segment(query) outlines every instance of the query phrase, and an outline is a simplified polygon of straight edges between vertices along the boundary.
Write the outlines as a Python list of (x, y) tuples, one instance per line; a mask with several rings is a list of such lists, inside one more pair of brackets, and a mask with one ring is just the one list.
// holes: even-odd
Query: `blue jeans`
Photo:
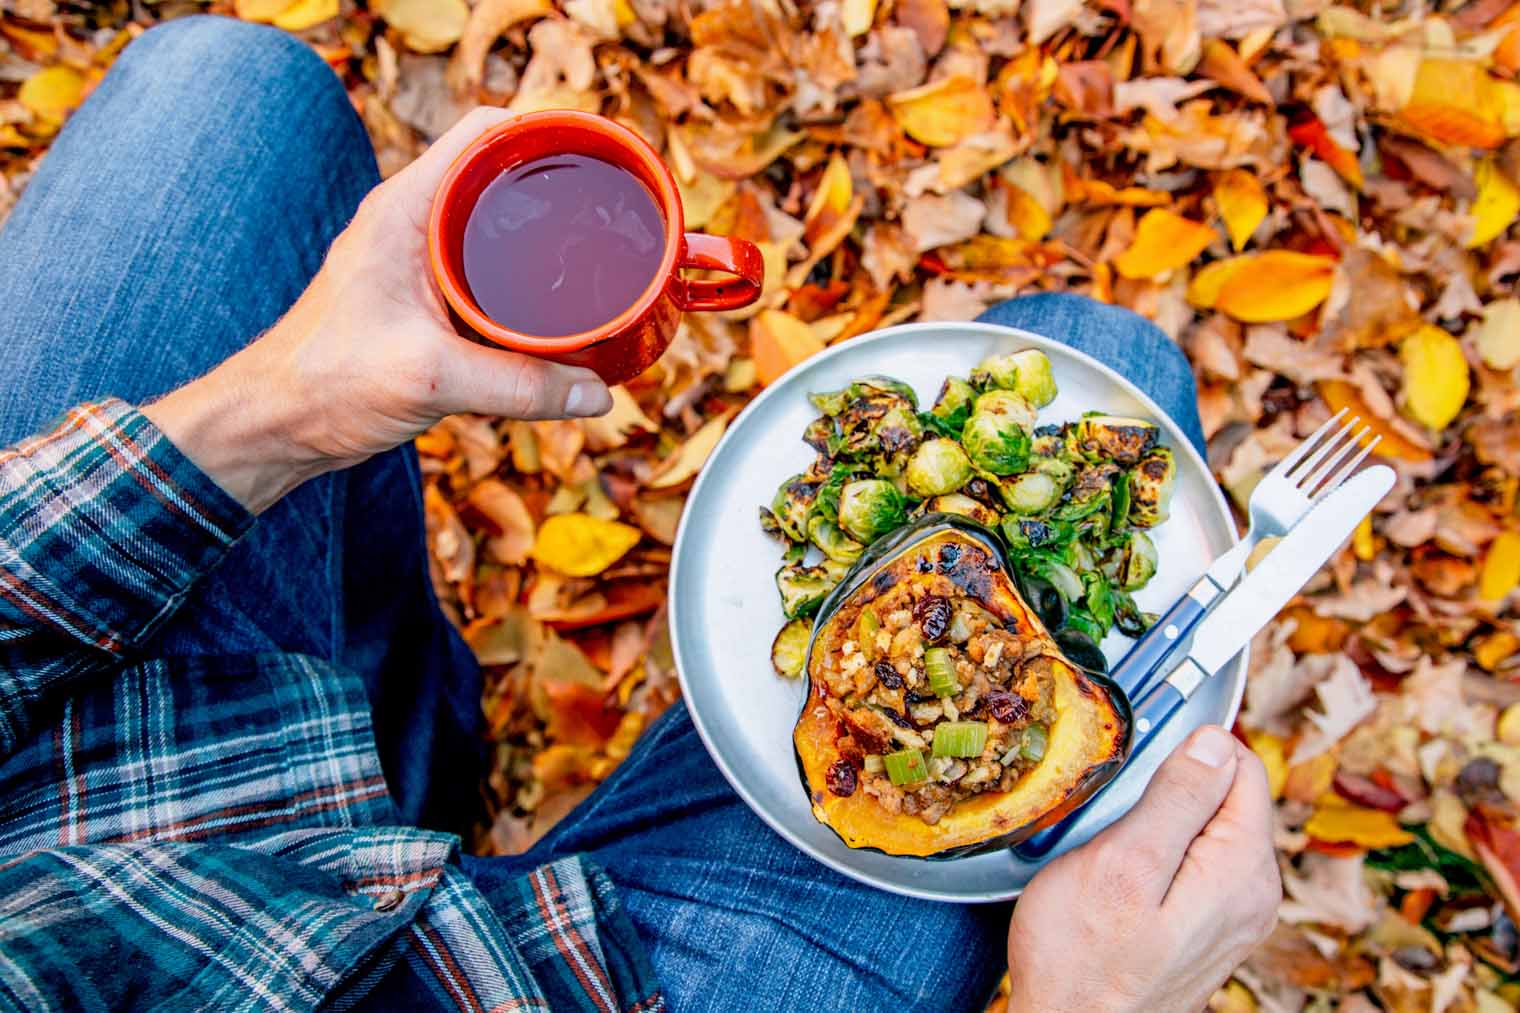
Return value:
[[(14, 442), (72, 403), (112, 394), (136, 401), (150, 400), (212, 367), (272, 324), (299, 295), (378, 174), (368, 141), (337, 80), (306, 46), (275, 30), (199, 16), (154, 29), (133, 44), (62, 133), (0, 234), (0, 371), (11, 393), (0, 405), (0, 442)], [(609, 779), (525, 856), (463, 860), (487, 897), (529, 866), (572, 852), (589, 852), (614, 880), (674, 1009), (978, 1009), (1003, 970), (1007, 907), (919, 903), (863, 887), (816, 863), (781, 840), (743, 805), (712, 764), (679, 704), (653, 726)], [(253, 531), (189, 599), (151, 648), (163, 655), (291, 651), (325, 656), (362, 672), (371, 693), (382, 762), (402, 820), (460, 830), (475, 817), (481, 750), (479, 670), (433, 598), (427, 574), (417, 458), (405, 447), (349, 471), (308, 482), (266, 513)], [(1201, 443), (1190, 372), (1177, 347), (1151, 325), (1125, 311), (1062, 295), (1041, 295), (997, 306), (984, 318), (1050, 334), (1115, 365), (1142, 386)], [(381, 986), (372, 1001), (405, 1007), (412, 997)]]

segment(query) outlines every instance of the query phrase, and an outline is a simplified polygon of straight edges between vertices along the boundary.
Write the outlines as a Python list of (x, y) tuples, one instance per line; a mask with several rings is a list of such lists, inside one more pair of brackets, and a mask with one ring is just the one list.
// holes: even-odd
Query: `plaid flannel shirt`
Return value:
[(445, 1008), (662, 1010), (659, 991), (639, 994), (638, 943), (604, 873), (574, 857), (541, 867), (519, 881), (518, 896), (487, 901), (457, 866), (458, 838), (396, 825), (372, 736), (366, 693), (357, 675), (311, 657), (284, 655), (166, 660), (143, 657), (138, 649), (254, 520), (130, 406), (111, 400), (70, 410), (57, 428), (0, 454), (0, 1005), (22, 1008), (311, 1008), (352, 1005), (399, 964)]

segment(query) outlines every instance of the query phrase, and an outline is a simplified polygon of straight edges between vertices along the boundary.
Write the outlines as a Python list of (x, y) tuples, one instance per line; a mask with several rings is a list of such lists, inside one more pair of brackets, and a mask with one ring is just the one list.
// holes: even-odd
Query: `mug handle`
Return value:
[(723, 237), (697, 233), (685, 233), (683, 240), (683, 250), (678, 262), (678, 269), (687, 268), (718, 270), (735, 275), (737, 279), (705, 280), (689, 280), (676, 275), (671, 293), (678, 308), (684, 311), (724, 311), (738, 309), (753, 303), (760, 295), (764, 277), (764, 263), (759, 248), (749, 241), (734, 237)]

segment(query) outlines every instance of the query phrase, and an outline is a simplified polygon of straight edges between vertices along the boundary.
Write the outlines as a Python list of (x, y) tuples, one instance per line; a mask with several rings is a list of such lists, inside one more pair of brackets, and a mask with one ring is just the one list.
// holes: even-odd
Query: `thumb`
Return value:
[(1234, 738), (1222, 728), (1210, 725), (1197, 729), (1162, 763), (1139, 802), (1122, 818), (1102, 833), (1106, 848), (1113, 847), (1116, 854), (1129, 855), (1147, 874), (1143, 878), (1154, 894), (1150, 899), (1159, 905), (1185, 857), (1188, 847), (1214, 816), (1230, 791), (1238, 761)]
[(612, 398), (604, 382), (590, 369), (565, 365), (503, 349), (487, 348), (451, 334), (438, 379), (435, 407), (442, 413), (471, 412), (526, 420), (600, 416), (612, 408)]

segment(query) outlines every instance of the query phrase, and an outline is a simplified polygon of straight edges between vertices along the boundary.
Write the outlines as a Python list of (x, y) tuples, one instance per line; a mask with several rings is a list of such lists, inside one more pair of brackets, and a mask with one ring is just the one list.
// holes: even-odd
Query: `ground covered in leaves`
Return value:
[(768, 278), (760, 305), (729, 317), (690, 317), (664, 359), (621, 389), (609, 418), (556, 424), (453, 417), (421, 440), (436, 583), (489, 673), (485, 705), (498, 762), (486, 788), (498, 817), (476, 843), (484, 852), (521, 850), (605, 776), (677, 692), (663, 614), (665, 572), (685, 490), (730, 418), (760, 386), (818, 349), (895, 321), (971, 318), (992, 301), (1032, 290), (1069, 290), (1136, 309), (1180, 341), (1197, 370), (1211, 466), (1237, 507), (1266, 468), (1342, 406), (1373, 421), (1400, 485), (1333, 563), (1257, 642), (1240, 733), (1267, 762), (1278, 803), (1277, 841), (1287, 889), (1280, 928), (1213, 1003), (1218, 1010), (1497, 1011), (1520, 1004), (1520, 519), (1520, 305), (1513, 290), (1520, 271), (1520, 2), (1334, 4), (1320, 0), (790, 0), (368, 0), (3, 1), (0, 16), (0, 218), (16, 200), (53, 135), (131, 37), (161, 19), (210, 10), (274, 24), (305, 37), (345, 81), (390, 173), (476, 103), (599, 110), (642, 132), (676, 169), (691, 227), (748, 237), (764, 249)]

